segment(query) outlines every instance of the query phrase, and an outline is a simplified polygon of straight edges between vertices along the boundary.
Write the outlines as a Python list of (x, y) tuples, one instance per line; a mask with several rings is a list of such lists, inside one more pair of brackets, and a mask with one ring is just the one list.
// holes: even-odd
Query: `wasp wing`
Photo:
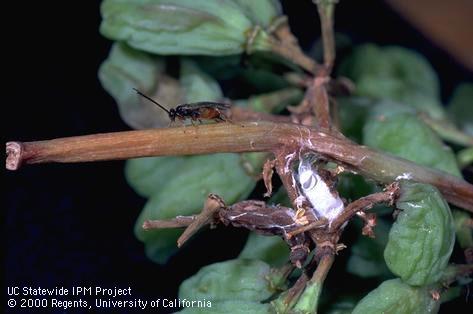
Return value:
[(229, 103), (222, 103), (214, 102), (205, 101), (201, 102), (198, 102), (186, 104), (179, 105), (179, 107), (185, 110), (186, 109), (190, 110), (195, 109), (210, 108), (224, 110), (230, 109), (232, 105)]

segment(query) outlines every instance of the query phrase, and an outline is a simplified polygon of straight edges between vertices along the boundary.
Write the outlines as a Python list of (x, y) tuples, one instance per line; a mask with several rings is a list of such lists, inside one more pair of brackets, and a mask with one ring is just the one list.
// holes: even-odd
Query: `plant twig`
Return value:
[(274, 39), (270, 41), (271, 51), (291, 61), (312, 74), (316, 74), (324, 70), (316, 61), (309, 57), (302, 51), (298, 45), (291, 44)]
[(397, 181), (386, 188), (386, 190), (382, 192), (371, 194), (367, 196), (360, 198), (353, 202), (349, 204), (341, 214), (332, 222), (331, 227), (331, 231), (335, 231), (340, 228), (343, 224), (354, 216), (357, 212), (370, 209), (375, 205), (381, 203), (390, 203), (392, 204), (399, 195), (399, 186)]
[(332, 254), (326, 254), (321, 257), (321, 258), (315, 271), (310, 281), (322, 285), (334, 261), (334, 255)]
[[(446, 199), (453, 204), (473, 212), (473, 186), (461, 179), (441, 171), (425, 167), (354, 143), (346, 139), (308, 127), (292, 124), (264, 122), (220, 123), (207, 125), (98, 134), (34, 142), (7, 142), (7, 151), (6, 168), (14, 171), (22, 164), (28, 164), (52, 162), (82, 162), (106, 160), (118, 160), (142, 157), (157, 156), (210, 154), (211, 153), (272, 152), (276, 154), (281, 151), (294, 152), (298, 149), (310, 150), (351, 170), (381, 183), (388, 184), (407, 175), (413, 180), (434, 185), (441, 191)], [(287, 155), (281, 155), (282, 159)]]
[(326, 131), (330, 130), (331, 126), (331, 122), (329, 104), (329, 99), (326, 87), (326, 84), (329, 82), (330, 78), (326, 76), (316, 77), (313, 81), (313, 86), (308, 90), (307, 97), (309, 97), (309, 101), (311, 102), (311, 107), (313, 108), (317, 123), (317, 126), (322, 130)]
[(198, 215), (193, 220), (180, 236), (177, 241), (177, 246), (180, 247), (194, 234), (203, 226), (212, 223), (214, 220), (214, 216), (220, 209), (225, 207), (224, 201), (218, 196), (214, 194), (210, 194), (207, 199), (204, 205), (202, 212)]
[(323, 285), (323, 283), (334, 261), (334, 256), (333, 252), (322, 255), (320, 259), (316, 269), (311, 279), (307, 283), (303, 292), (294, 307), (294, 312), (309, 313), (316, 313), (318, 308), (319, 300)]
[(438, 133), (440, 137), (449, 142), (460, 145), (465, 146), (473, 146), (473, 137), (463, 132), (450, 122), (433, 119), (426, 114), (419, 114), (420, 118), (436, 132)]
[(293, 231), (288, 233), (288, 237), (293, 237), (297, 235), (313, 229), (320, 228), (325, 226), (329, 223), (328, 222), (326, 219), (322, 218), (318, 220), (310, 223)]
[(457, 153), (457, 160), (460, 167), (462, 169), (473, 164), (473, 146), (471, 147), (469, 147), (462, 150)]
[(332, 0), (316, 0), (315, 2), (317, 6), (319, 15), (320, 17), (324, 56), (324, 65), (326, 69), (328, 75), (331, 71), (334, 63), (335, 57), (335, 52), (334, 29), (333, 25), (334, 23), (334, 15), (335, 5), (336, 1)]
[(443, 275), (441, 281), (445, 286), (448, 286), (452, 284), (452, 283), (460, 278), (465, 277), (471, 276), (473, 273), (473, 265), (471, 264), (453, 264), (448, 266)]
[(197, 215), (193, 215), (191, 216), (178, 216), (172, 219), (168, 220), (146, 220), (143, 224), (142, 228), (146, 230), (157, 229), (178, 228), (190, 226), (189, 225), (196, 219)]

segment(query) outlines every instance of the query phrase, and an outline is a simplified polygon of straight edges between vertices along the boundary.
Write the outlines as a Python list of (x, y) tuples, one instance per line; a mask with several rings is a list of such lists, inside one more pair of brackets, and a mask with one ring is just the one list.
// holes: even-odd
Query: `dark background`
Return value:
[[(145, 257), (142, 243), (135, 239), (132, 231), (134, 223), (145, 201), (134, 193), (125, 181), (123, 174), (123, 161), (77, 164), (55, 164), (27, 166), (16, 172), (4, 171), (5, 187), (4, 235), (5, 243), (5, 296), (7, 286), (59, 287), (94, 286), (132, 288), (133, 297), (147, 300), (176, 297), (180, 282), (197, 271), (203, 265), (235, 257), (244, 244), (246, 232), (234, 229), (230, 232), (220, 229), (200, 235), (192, 245), (184, 249), (165, 266), (153, 264)], [(121, 120), (112, 98), (102, 89), (97, 77), (97, 68), (107, 56), (111, 43), (98, 33), (100, 18), (98, 1), (42, 1), (16, 5), (4, 10), (11, 19), (2, 48), (10, 55), (5, 62), (8, 83), (2, 92), (6, 99), (4, 105), (5, 140), (29, 141), (129, 129)], [(368, 42), (403, 45), (417, 50), (429, 59), (441, 78), (443, 99), (448, 98), (456, 84), (465, 80), (472, 80), (472, 74), (454, 61), (449, 55), (433, 45), (382, 2), (373, 1), (343, 1), (337, 8), (336, 30), (346, 34), (356, 43)], [(304, 48), (309, 48), (317, 37), (318, 23), (315, 7), (308, 1), (283, 1), (285, 12), (289, 15), (292, 28)], [(443, 311), (454, 306), (446, 305)]]

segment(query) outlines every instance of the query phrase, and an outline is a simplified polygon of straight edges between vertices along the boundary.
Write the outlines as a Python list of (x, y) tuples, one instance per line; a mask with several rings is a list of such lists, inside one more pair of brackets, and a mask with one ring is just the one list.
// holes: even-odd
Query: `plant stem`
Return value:
[(326, 278), (334, 261), (334, 255), (332, 254), (326, 254), (321, 257), (321, 258), (315, 271), (310, 281), (310, 282), (317, 283), (320, 285), (322, 285)]
[(197, 215), (192, 215), (194, 216), (179, 216), (169, 220), (148, 220), (144, 221), (142, 228), (146, 230), (156, 229), (179, 228), (181, 228), (189, 226), (197, 217)]
[(322, 130), (326, 131), (330, 130), (331, 126), (331, 122), (329, 104), (329, 99), (326, 87), (330, 79), (328, 76), (315, 77), (313, 81), (313, 86), (310, 87), (308, 91), (307, 96), (311, 104), (311, 106), (314, 110), (315, 117), (317, 121), (317, 126)]
[(271, 152), (275, 153), (282, 150), (294, 152), (301, 149), (311, 150), (353, 171), (384, 184), (393, 183), (398, 177), (408, 175), (413, 180), (434, 185), (440, 190), (449, 202), (473, 212), (473, 186), (465, 181), (444, 172), (419, 165), (354, 143), (348, 140), (306, 126), (284, 123), (262, 122), (236, 122), (174, 128), (143, 130), (89, 135), (34, 142), (7, 142), (7, 151), (6, 168), (15, 171), (22, 163), (27, 164), (54, 162), (82, 162), (108, 160), (118, 160), (142, 157), (157, 156), (208, 154), (212, 153)]
[(322, 256), (312, 277), (307, 283), (304, 290), (299, 299), (295, 305), (293, 309), (295, 313), (316, 313), (318, 307), (321, 291), (322, 293), (323, 283), (334, 261), (334, 257), (333, 253), (327, 253)]
[(270, 43), (271, 51), (289, 60), (312, 74), (315, 74), (322, 70), (320, 65), (316, 61), (304, 54), (300, 47), (296, 45), (291, 45), (287, 43), (276, 40), (272, 40)]
[(397, 183), (396, 183), (389, 186), (385, 191), (372, 194), (360, 198), (349, 204), (345, 209), (332, 223), (330, 227), (331, 231), (335, 231), (339, 229), (342, 225), (352, 217), (359, 211), (371, 209), (375, 205), (381, 203), (393, 203), (399, 194), (399, 187)]
[(334, 15), (335, 5), (336, 1), (330, 0), (316, 0), (315, 2), (317, 6), (319, 15), (320, 17), (324, 56), (324, 65), (327, 71), (327, 76), (331, 71), (334, 63), (335, 55), (334, 26), (333, 28), (334, 21), (333, 17)]
[(473, 164), (473, 147), (469, 147), (462, 150), (457, 153), (457, 160), (459, 165), (461, 169), (465, 168), (470, 165)]
[(473, 146), (473, 136), (468, 135), (460, 130), (454, 125), (448, 122), (434, 119), (425, 114), (421, 114), (420, 118), (428, 125), (443, 139), (449, 142), (460, 145), (465, 146)]
[(453, 264), (448, 266), (443, 275), (441, 281), (445, 286), (449, 286), (450, 285), (455, 281), (462, 277), (467, 277), (473, 274), (473, 265), (471, 264)]

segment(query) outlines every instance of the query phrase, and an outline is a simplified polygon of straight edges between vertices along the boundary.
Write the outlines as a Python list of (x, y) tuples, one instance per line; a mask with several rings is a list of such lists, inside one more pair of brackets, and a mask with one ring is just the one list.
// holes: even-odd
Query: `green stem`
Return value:
[(435, 131), (440, 137), (446, 141), (456, 144), (464, 146), (473, 146), (473, 137), (463, 132), (450, 123), (445, 121), (441, 121), (431, 118), (424, 114), (420, 115), (421, 119)]
[(318, 12), (320, 17), (322, 37), (323, 44), (324, 60), (324, 64), (327, 70), (327, 74), (331, 72), (334, 63), (336, 51), (335, 53), (334, 28), (333, 26), (334, 22), (334, 13), (336, 1), (330, 0), (316, 0), (315, 3), (317, 4)]
[(473, 147), (469, 147), (462, 150), (457, 153), (457, 160), (460, 168), (462, 169), (472, 164), (473, 164)]
[(311, 279), (307, 284), (305, 289), (297, 302), (294, 307), (294, 311), (302, 313), (316, 313), (318, 305), (319, 298), (322, 291), (324, 281), (334, 261), (334, 255), (330, 254), (326, 254), (321, 258), (317, 267)]

